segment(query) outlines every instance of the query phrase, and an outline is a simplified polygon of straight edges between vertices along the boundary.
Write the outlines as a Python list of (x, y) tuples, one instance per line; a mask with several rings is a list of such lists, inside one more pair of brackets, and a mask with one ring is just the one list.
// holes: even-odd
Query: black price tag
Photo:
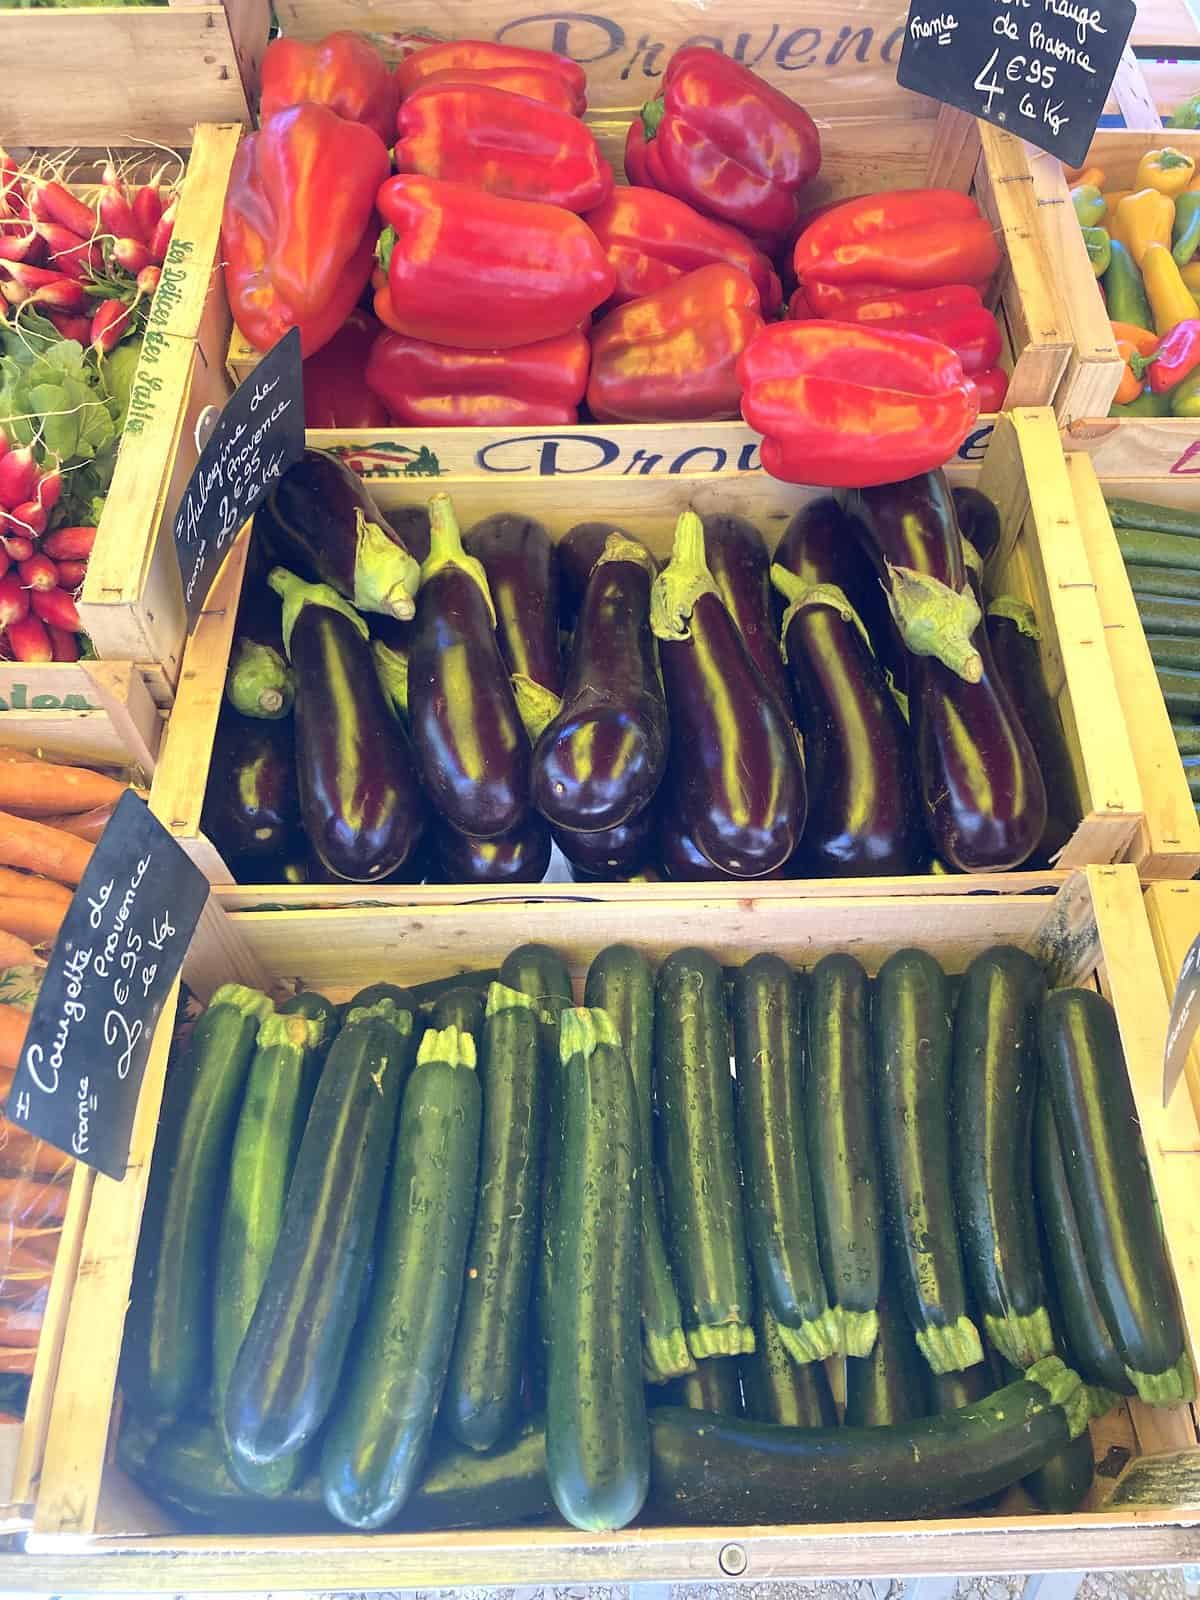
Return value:
[(1200, 1027), (1200, 937), (1196, 938), (1186, 955), (1177, 981), (1165, 1048), (1163, 1105), (1167, 1105), (1176, 1086), (1184, 1071), (1188, 1053)]
[(174, 536), (183, 582), (189, 632), (195, 625), (220, 566), (234, 538), (284, 472), (302, 458), (305, 443), (303, 385), (299, 329), (291, 329), (232, 395), (204, 448), (181, 501), (174, 525)]
[(155, 1026), (166, 997), (180, 969), (209, 892), (206, 878), (131, 790), (120, 799), (73, 898), (49, 960), (4, 1112), (14, 1124), (119, 1181), (125, 1175), (135, 1109)]
[(1085, 160), (1137, 12), (1134, 0), (911, 0), (897, 77), (902, 86), (938, 99), (999, 126), (1076, 166)]

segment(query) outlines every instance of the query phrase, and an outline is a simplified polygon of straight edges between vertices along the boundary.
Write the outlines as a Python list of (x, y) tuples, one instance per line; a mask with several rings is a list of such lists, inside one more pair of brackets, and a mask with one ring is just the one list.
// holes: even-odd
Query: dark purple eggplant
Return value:
[(498, 643), (514, 684), (518, 709), (533, 740), (558, 711), (564, 682), (558, 631), (559, 592), (557, 550), (542, 524), (524, 517), (500, 513), (482, 520), (464, 538), (465, 549), (483, 565), (496, 614)]
[(611, 829), (582, 833), (555, 828), (551, 830), (554, 841), (571, 867), (580, 869), (594, 879), (621, 878), (638, 871), (649, 861), (654, 852), (657, 827), (656, 806), (646, 807), (630, 820)]
[(763, 680), (775, 695), (786, 714), (790, 714), (791, 691), (784, 671), (772, 609), (770, 558), (760, 532), (753, 524), (737, 516), (715, 515), (703, 517), (706, 563), (722, 598), (745, 643), (750, 657)]
[(624, 538), (633, 537), (612, 522), (597, 521), (577, 524), (570, 529), (558, 546), (558, 556), (560, 587), (560, 619), (563, 629), (569, 632), (573, 629), (584, 599), (591, 574), (604, 549), (610, 535), (617, 534)]
[(424, 785), (446, 822), (472, 838), (489, 839), (512, 832), (524, 822), (529, 806), (530, 743), (516, 706), (511, 682), (496, 639), (494, 611), (483, 566), (465, 553), (449, 495), (438, 494), (430, 501), (431, 552), (421, 571), (419, 604), (410, 642), (407, 685), (408, 721)]
[(534, 804), (553, 826), (575, 832), (591, 832), (616, 828), (637, 815), (653, 799), (665, 771), (669, 742), (666, 708), (650, 621), (650, 596), (656, 568), (643, 545), (622, 535), (612, 535), (592, 572), (573, 639), (561, 709), (540, 735), (533, 755), (532, 788)]
[(273, 562), (312, 582), (329, 584), (360, 611), (377, 612), (405, 619), (412, 617), (421, 561), (388, 523), (360, 479), (345, 464), (327, 452), (306, 450), (302, 459), (278, 480), (255, 515), (253, 538)]
[(446, 883), (538, 883), (544, 878), (551, 856), (550, 832), (544, 820), (531, 811), (513, 833), (488, 840), (468, 838), (439, 819), (434, 829), (438, 876)]
[(1029, 865), (1048, 867), (1075, 832), (1081, 817), (1076, 778), (1059, 712), (1050, 694), (1038, 646), (1040, 635), (1033, 610), (1025, 602), (1002, 596), (988, 606), (986, 628), (996, 667), (1036, 755), (1045, 785), (1048, 812), (1045, 830)]
[(671, 758), (681, 825), (704, 857), (721, 869), (741, 878), (760, 877), (782, 867), (795, 851), (804, 828), (806, 805), (804, 773), (791, 723), (762, 680), (706, 566), (703, 523), (689, 510), (678, 519), (671, 561), (655, 583), (652, 595), (652, 626), (658, 639), (671, 726)]
[(404, 730), (388, 706), (371, 657), (366, 624), (328, 585), (310, 585), (279, 567), (271, 573), (271, 584), (284, 600), (284, 639), (296, 676), (295, 743), (302, 818), (313, 849), (331, 873), (351, 882), (376, 882), (387, 878), (410, 861), (426, 823), (427, 808)]
[(1000, 543), (1002, 530), (998, 509), (990, 499), (975, 487), (960, 486), (952, 489), (952, 498), (961, 534), (973, 547), (983, 562), (989, 561)]
[(303, 837), (290, 722), (246, 718), (225, 704), (218, 719), (201, 822), (202, 829), (230, 865), (240, 860), (277, 857), (296, 850)]
[[(709, 862), (680, 824), (678, 807), (663, 805), (656, 832), (658, 859), (667, 880), (684, 882), (734, 880), (738, 875), (722, 871)], [(760, 876), (765, 879), (778, 879), (785, 876), (785, 869), (780, 867)]]
[(836, 584), (807, 584), (776, 566), (773, 580), (789, 603), (782, 625), (783, 648), (793, 688), (796, 714), (804, 745), (809, 804), (804, 832), (790, 872), (818, 876), (902, 875), (919, 871), (927, 851), (908, 728), (850, 601)]

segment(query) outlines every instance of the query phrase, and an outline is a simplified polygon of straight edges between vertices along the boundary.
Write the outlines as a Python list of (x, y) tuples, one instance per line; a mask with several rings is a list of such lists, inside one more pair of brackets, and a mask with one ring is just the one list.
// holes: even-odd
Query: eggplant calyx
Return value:
[(913, 654), (935, 657), (968, 683), (980, 682), (983, 672), (982, 658), (970, 640), (982, 619), (980, 608), (968, 582), (958, 593), (933, 576), (886, 562), (888, 603), (906, 646)]
[(1035, 641), (1040, 641), (1041, 635), (1033, 608), (1028, 603), (1013, 596), (1006, 595), (995, 598), (987, 607), (987, 616), (1006, 619), (1013, 622), (1021, 634)]
[(706, 563), (703, 522), (693, 511), (685, 511), (678, 520), (671, 559), (666, 567), (655, 579), (651, 592), (651, 629), (659, 639), (681, 641), (691, 637), (687, 625), (697, 602), (704, 594), (711, 594), (720, 599), (720, 591)]
[(279, 651), (268, 644), (245, 638), (236, 641), (226, 679), (226, 696), (231, 705), (242, 714), (256, 719), (277, 720), (290, 712), (294, 699), (294, 676)]
[(494, 628), (497, 623), (496, 613), (484, 567), (478, 559), (468, 554), (463, 545), (461, 533), (450, 496), (444, 493), (434, 494), (429, 502), (428, 509), (430, 524), (430, 552), (420, 569), (420, 584), (425, 585), (440, 572), (450, 567), (458, 568), (473, 580), (484, 596)]
[(370, 520), (361, 508), (356, 508), (356, 539), (353, 602), (359, 610), (383, 613), (405, 622), (415, 614), (415, 598), (421, 579), (421, 568), (415, 559), (385, 528)]
[(831, 583), (809, 584), (783, 567), (773, 563), (771, 570), (772, 583), (789, 603), (781, 623), (781, 648), (785, 661), (787, 660), (787, 636), (791, 621), (801, 611), (816, 607), (831, 609), (857, 630), (869, 650), (873, 650), (870, 638), (865, 626), (846, 594), (839, 586)]
[(531, 742), (536, 741), (549, 723), (558, 715), (562, 708), (561, 697), (526, 674), (516, 673), (511, 675), (511, 683), (518, 713)]
[(406, 655), (393, 649), (379, 639), (373, 639), (371, 647), (376, 670), (385, 694), (397, 714), (406, 717), (408, 708), (408, 659)]
[(642, 543), (623, 534), (614, 532), (608, 536), (603, 549), (592, 570), (603, 564), (611, 562), (624, 562), (638, 565), (648, 572), (653, 580), (657, 575), (658, 569), (653, 557)]
[(369, 636), (367, 625), (350, 604), (329, 585), (307, 583), (283, 567), (275, 567), (268, 576), (268, 584), (282, 599), (282, 629), (285, 651), (291, 661), (291, 639), (296, 620), (306, 605), (316, 605), (338, 612), (353, 624), (365, 641)]

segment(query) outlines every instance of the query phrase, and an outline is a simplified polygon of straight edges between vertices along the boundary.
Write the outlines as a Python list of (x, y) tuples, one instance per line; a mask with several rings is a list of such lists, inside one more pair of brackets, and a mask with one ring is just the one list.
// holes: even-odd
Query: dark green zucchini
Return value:
[(1043, 1071), (1059, 1136), (1068, 1185), (1092, 1287), (1129, 1379), (1147, 1404), (1170, 1404), (1194, 1398), (1195, 1384), (1141, 1140), (1138, 1118), (1115, 1016), (1109, 1003), (1093, 990), (1061, 989), (1050, 995), (1043, 1009), (1040, 1036)]
[(802, 1082), (803, 1020), (800, 985), (792, 969), (778, 956), (760, 953), (740, 968), (735, 979), (732, 1006), (736, 1069), (736, 1116), (748, 1240), (757, 1293), (777, 1322), (781, 1340), (797, 1362), (822, 1361), (839, 1352), (839, 1319), (829, 1306), (819, 1255), (813, 1197), (806, 1152)]
[[(779, 1337), (778, 1328), (770, 1313), (759, 1304), (755, 1319), (755, 1351), (739, 1358), (745, 1414), (756, 1421), (810, 1428), (837, 1426), (837, 1411), (824, 1365), (818, 1362), (798, 1363), (792, 1359)], [(711, 1361), (700, 1364), (701, 1368), (717, 1364)]]
[(485, 994), (474, 986), (462, 985), (445, 992), (435, 1001), (431, 1016), (431, 1026), (438, 1031), (456, 1026), (461, 1032), (469, 1033), (476, 1042), (481, 1038), (484, 1016)]
[(413, 1060), (413, 1018), (386, 998), (366, 1007), (353, 1005), (326, 1059), (294, 1168), (277, 1246), (230, 1379), (224, 1421), (231, 1448), (254, 1468), (291, 1456), (317, 1435), (332, 1404), (358, 1314), (375, 1235), (400, 1092)]
[(1180, 755), (1186, 760), (1190, 756), (1200, 756), (1200, 725), (1173, 721), (1172, 730)]
[(1200, 571), (1200, 539), (1193, 536), (1184, 536), (1141, 528), (1118, 528), (1114, 531), (1125, 562), (1141, 566), (1169, 567), (1178, 571), (1195, 573)]
[(655, 1039), (657, 1095), (669, 1239), (682, 1301), (689, 1348), (695, 1358), (746, 1353), (754, 1348), (751, 1287), (736, 1143), (729, 1031), (721, 966), (703, 950), (685, 949), (670, 955), (659, 970), (656, 988)]
[(672, 1380), (663, 1393), (663, 1403), (726, 1416), (742, 1416), (743, 1408), (738, 1357), (715, 1357), (695, 1364), (693, 1371)]
[(539, 1206), (544, 1137), (544, 1067), (537, 1015), (531, 998), (496, 982), (489, 989), (479, 1062), (484, 1106), (479, 1170), (483, 1174), (466, 1261), (466, 1273), (453, 1354), (441, 1410), (446, 1425), (460, 1442), (478, 1451), (491, 1449), (510, 1435), (519, 1415), (521, 1374), (539, 1232)]
[(508, 987), (526, 994), (535, 1001), (537, 1009), (551, 1018), (554, 1025), (552, 1032), (554, 1046), (557, 1050), (557, 1025), (562, 1011), (574, 1004), (570, 974), (561, 956), (547, 946), (528, 943), (511, 952), (499, 968), (498, 981)]
[(333, 1042), (340, 1024), (341, 1014), (340, 1008), (318, 993), (311, 991), (301, 991), (278, 1005), (277, 1010), (282, 1015), (302, 1017), (319, 1024), (319, 1037), (309, 1062), (308, 1070), (313, 1074), (313, 1090), (321, 1067)]
[(1200, 717), (1200, 671), (1171, 670), (1156, 667), (1156, 674), (1165, 704), (1174, 717)]
[(1200, 667), (1200, 650), (1194, 638), (1151, 634), (1149, 625), (1143, 618), (1143, 625), (1146, 630), (1147, 642), (1155, 666), (1170, 670), (1191, 671)]
[[(964, 1406), (977, 1404), (1001, 1385), (994, 1379), (990, 1364), (986, 1360), (971, 1367), (944, 1374), (936, 1374), (927, 1369), (925, 1375), (928, 1414), (934, 1415), (957, 1410)], [(1022, 1376), (1017, 1372), (1011, 1382)]]
[(645, 957), (628, 945), (615, 945), (599, 952), (590, 966), (585, 986), (584, 1005), (607, 1011), (622, 1042), (638, 1094), (640, 1131), (646, 1167), (642, 1188), (641, 1259), (641, 1303), (644, 1371), (648, 1382), (659, 1383), (694, 1370), (695, 1364), (687, 1346), (678, 1294), (664, 1236), (657, 1172), (653, 1157), (654, 976)]
[(871, 1352), (866, 1358), (849, 1358), (846, 1363), (845, 1425), (849, 1427), (879, 1427), (913, 1420), (927, 1413), (925, 1376), (929, 1369), (918, 1350), (911, 1325), (897, 1295), (884, 1284), (878, 1305), (879, 1333)]
[[(1138, 613), (1147, 636), (1177, 636), (1194, 640), (1200, 637), (1200, 599), (1182, 599), (1146, 594), (1137, 594)], [(1149, 640), (1153, 654), (1153, 638)], [(1193, 645), (1193, 660), (1196, 653)]]
[(1200, 538), (1200, 514), (1181, 508), (1174, 508), (1118, 497), (1107, 499), (1108, 514), (1115, 528), (1142, 528), (1162, 533)]
[(146, 1221), (138, 1251), (122, 1356), (121, 1381), (126, 1398), (136, 1410), (150, 1417), (174, 1417), (206, 1386), (211, 1368), (217, 1227), (238, 1117), (260, 1023), (273, 1009), (267, 997), (240, 984), (219, 986), (193, 1030), (183, 1055), (168, 1070), (147, 1202)]
[(983, 1354), (978, 1331), (968, 1315), (962, 1257), (955, 1219), (951, 1173), (949, 1116), (952, 1034), (945, 974), (933, 958), (920, 950), (903, 950), (886, 960), (878, 975), (872, 1012), (879, 1129), (889, 1225), (895, 1242), (898, 1285), (920, 1349), (934, 1371), (941, 1372), (972, 1366)]
[(807, 1012), (807, 1069), (805, 1083), (805, 1129), (821, 1262), (827, 1287), (841, 1324), (840, 1346), (849, 1357), (867, 1357), (875, 1342), (883, 1256), (882, 1200), (871, 1055), (870, 984), (864, 968), (850, 955), (832, 954), (819, 961), (810, 977)]
[(368, 986), (354, 995), (346, 1007), (346, 1016), (353, 1009), (365, 1009), (375, 1006), (381, 1001), (387, 1001), (397, 1010), (415, 1014), (417, 1003), (413, 992), (407, 988), (384, 982), (379, 982)]
[(1041, 1466), (1022, 1479), (1022, 1486), (1041, 1511), (1051, 1514), (1067, 1515), (1079, 1509), (1093, 1486), (1095, 1472), (1094, 1449), (1089, 1430), (1085, 1430)]
[(423, 1011), (431, 1008), (442, 995), (448, 991), (462, 987), (474, 988), (484, 994), (492, 982), (499, 981), (499, 969), (494, 968), (466, 972), (425, 982), (411, 987), (411, 996), (416, 1005)]
[(643, 1175), (636, 1089), (616, 1029), (604, 1011), (581, 1008), (564, 1011), (561, 1021), (563, 1182), (555, 1210), (555, 1264), (550, 1311), (547, 1419), (547, 1470), (555, 1505), (570, 1524), (592, 1533), (624, 1527), (639, 1514), (649, 1486), (650, 1454), (639, 1332), (640, 1274), (640, 1187)]
[(321, 1453), (321, 1478), (326, 1508), (350, 1527), (372, 1531), (392, 1522), (420, 1482), (451, 1356), (476, 1197), (482, 1105), (473, 1036), (452, 1026), (427, 1031), (418, 1049), (415, 1067), (405, 1086), (393, 1152), (383, 1234), (363, 1323), (347, 1365), (344, 1383)]
[(1153, 566), (1127, 562), (1126, 571), (1133, 591), (1140, 604), (1142, 597), (1157, 598), (1171, 597), (1183, 601), (1200, 600), (1200, 574), (1170, 567)]

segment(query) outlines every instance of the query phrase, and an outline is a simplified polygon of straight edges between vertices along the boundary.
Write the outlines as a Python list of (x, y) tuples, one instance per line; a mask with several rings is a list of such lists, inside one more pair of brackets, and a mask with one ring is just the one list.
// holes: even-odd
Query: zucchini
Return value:
[(486, 993), (473, 986), (460, 985), (444, 992), (435, 1001), (432, 1008), (430, 1026), (440, 1032), (453, 1027), (479, 1041), (483, 1028)]
[[(778, 1329), (770, 1313), (760, 1303), (755, 1318), (755, 1351), (739, 1359), (745, 1414), (757, 1421), (776, 1423), (794, 1427), (836, 1427), (838, 1420), (836, 1407), (824, 1365), (818, 1362), (798, 1363), (794, 1361), (779, 1338)], [(718, 1364), (711, 1361), (701, 1364), (701, 1369)]]
[(221, 985), (194, 1027), (184, 1053), (168, 1069), (145, 1216), (147, 1224), (139, 1244), (122, 1356), (121, 1381), (127, 1399), (133, 1408), (151, 1417), (172, 1417), (205, 1388), (211, 1369), (216, 1228), (239, 1112), (260, 1023), (274, 1008), (264, 995), (240, 984)]
[(1176, 669), (1186, 672), (1200, 670), (1200, 648), (1194, 639), (1173, 635), (1150, 634), (1148, 624), (1143, 621), (1143, 626), (1147, 629), (1146, 641), (1156, 668)]
[(544, 1071), (537, 1014), (531, 998), (496, 982), (489, 990), (479, 1058), (484, 1110), (479, 1169), (483, 1175), (466, 1262), (466, 1274), (455, 1342), (441, 1413), (455, 1438), (474, 1450), (489, 1450), (510, 1435), (519, 1416), (522, 1361), (539, 1233), (538, 1209), (543, 1155)]
[(826, 1282), (841, 1323), (840, 1345), (848, 1356), (866, 1357), (874, 1345), (877, 1329), (877, 1306), (882, 1276), (882, 1194), (871, 1061), (870, 984), (864, 968), (850, 955), (832, 954), (818, 962), (810, 978), (807, 1012), (807, 1069), (805, 1087), (805, 1127), (809, 1170), (812, 1183), (820, 1257)]
[(450, 1360), (463, 1283), (463, 1271), (476, 1200), (482, 1103), (473, 1037), (453, 1026), (426, 1032), (405, 1088), (396, 1132), (383, 1233), (364, 1321), (321, 1455), (321, 1479), (326, 1506), (336, 1518), (355, 1529), (374, 1530), (394, 1520), (419, 1483)]
[(979, 954), (967, 969), (955, 1009), (952, 1107), (954, 1199), (964, 1260), (975, 1303), (982, 1312), (986, 1335), (1003, 1358), (1022, 1370), (1055, 1351), (1039, 1251), (1032, 1179), (1032, 1121), (1038, 1074), (1038, 1021), (1046, 983), (1040, 966), (1029, 954), (1012, 947), (997, 947)]
[(594, 1532), (623, 1528), (640, 1512), (649, 1485), (650, 1451), (639, 1337), (641, 1160), (638, 1103), (631, 1073), (615, 1028), (604, 1011), (582, 1008), (565, 1011), (561, 1019), (563, 1184), (556, 1209), (555, 1266), (551, 1307), (547, 1417), (547, 1468), (552, 1496), (561, 1514), (575, 1527)]
[(1129, 581), (1140, 609), (1143, 598), (1172, 598), (1182, 601), (1200, 601), (1200, 574), (1164, 566), (1143, 565), (1127, 561), (1126, 570)]
[(695, 1365), (692, 1372), (674, 1379), (665, 1391), (664, 1403), (727, 1416), (742, 1416), (743, 1408), (738, 1357), (718, 1357), (702, 1361)]
[(1064, 1447), (1086, 1424), (1086, 1403), (1078, 1377), (1053, 1356), (1038, 1363), (1025, 1376), (974, 1405), (944, 1415), (876, 1428), (794, 1429), (664, 1407), (651, 1412), (654, 1472), (651, 1510), (665, 1521), (709, 1525), (924, 1518), (969, 1504), (1024, 1477)]
[(653, 1080), (654, 978), (648, 963), (640, 953), (627, 945), (614, 945), (598, 953), (588, 970), (584, 999), (585, 1006), (605, 1010), (616, 1027), (630, 1067), (638, 1098), (641, 1145), (646, 1164), (641, 1203), (641, 1306), (644, 1372), (648, 1381), (658, 1384), (696, 1369), (683, 1330), (680, 1303), (664, 1235), (657, 1173), (653, 1159)]
[(797, 1362), (820, 1361), (838, 1352), (840, 1331), (837, 1315), (829, 1307), (818, 1249), (814, 1203), (806, 1153), (802, 1093), (802, 1014), (799, 982), (790, 967), (776, 955), (756, 954), (736, 975), (732, 1004), (736, 1069), (736, 1119), (750, 1256), (758, 1294), (778, 1324), (779, 1337)]
[(912, 1327), (896, 1294), (884, 1286), (878, 1306), (879, 1332), (871, 1353), (866, 1358), (848, 1358), (846, 1364), (846, 1390), (845, 1423), (847, 1427), (872, 1428), (915, 1420), (926, 1413), (925, 1373), (928, 1369), (917, 1348)]
[[(928, 1414), (934, 1415), (957, 1410), (965, 1406), (977, 1404), (1001, 1385), (994, 1381), (989, 1361), (985, 1360), (969, 1368), (945, 1374), (935, 1374), (926, 1369), (926, 1393)], [(1015, 1373), (1014, 1378), (1020, 1377), (1021, 1373)]]
[(417, 1007), (415, 997), (410, 989), (381, 981), (369, 986), (353, 996), (346, 1007), (346, 1017), (354, 1009), (366, 1010), (376, 1005), (381, 1001), (387, 1001), (399, 1012), (406, 1012), (415, 1017)]
[(1109, 516), (1115, 528), (1140, 528), (1167, 534), (1195, 537), (1200, 537), (1200, 513), (1114, 496), (1106, 501)]
[(476, 989), (485, 995), (491, 983), (500, 980), (499, 969), (493, 968), (461, 973), (411, 986), (411, 998), (422, 1012), (430, 1010), (447, 991), (464, 987)]
[(1180, 755), (1186, 762), (1188, 757), (1200, 757), (1200, 724), (1172, 721), (1172, 730)]
[(310, 991), (301, 991), (277, 1006), (279, 1014), (287, 1016), (298, 1016), (319, 1024), (317, 1042), (309, 1059), (307, 1068), (313, 1077), (313, 1091), (322, 1064), (328, 1053), (340, 1024), (341, 1013), (340, 1008), (320, 994)]
[[(1200, 639), (1200, 598), (1189, 600), (1156, 595), (1141, 594), (1136, 596), (1138, 612), (1153, 653), (1155, 635), (1192, 640)], [(1193, 661), (1195, 661), (1197, 648), (1194, 642), (1191, 647)]]
[(1200, 716), (1200, 671), (1169, 670), (1156, 667), (1156, 674), (1165, 704), (1173, 716), (1194, 717)]
[(751, 1288), (736, 1147), (729, 1030), (721, 967), (704, 950), (686, 949), (670, 955), (659, 970), (656, 988), (655, 1041), (658, 1106), (663, 1145), (663, 1171), (669, 1239), (681, 1294), (689, 1348), (695, 1358), (746, 1353), (754, 1349)]
[(235, 1362), (226, 1399), (224, 1425), (232, 1450), (252, 1467), (269, 1465), (293, 1454), (315, 1436), (331, 1406), (360, 1307), (369, 1257), (372, 1251), (400, 1091), (413, 1059), (412, 1015), (383, 998), (366, 1008), (352, 1005), (325, 1062), (295, 1164), (277, 1244), (253, 1316)]
[(1066, 1515), (1078, 1510), (1091, 1490), (1095, 1474), (1094, 1449), (1090, 1433), (1085, 1430), (1045, 1463), (1022, 1479), (1022, 1486), (1040, 1510), (1050, 1514)]
[(978, 1331), (968, 1315), (962, 1257), (955, 1221), (951, 1175), (949, 1118), (952, 1036), (945, 974), (933, 957), (919, 950), (903, 950), (889, 957), (878, 974), (873, 1012), (873, 1037), (880, 1139), (889, 1223), (896, 1245), (897, 1280), (918, 1347), (935, 1373), (969, 1367), (983, 1357)]
[(1186, 572), (1200, 572), (1200, 539), (1146, 529), (1121, 527), (1114, 530), (1124, 561), (1141, 566), (1167, 567)]
[(1043, 1071), (1059, 1139), (1067, 1183), (1092, 1288), (1127, 1374), (1143, 1402), (1168, 1405), (1194, 1397), (1194, 1380), (1143, 1151), (1137, 1114), (1115, 1017), (1110, 1004), (1091, 989), (1060, 989), (1049, 997), (1043, 1009), (1040, 1034)]
[(526, 944), (511, 952), (499, 968), (498, 981), (508, 987), (526, 994), (535, 1001), (538, 1011), (552, 1019), (553, 1027), (548, 1034), (556, 1051), (558, 1044), (558, 1025), (562, 1011), (574, 1005), (573, 990), (569, 972), (561, 957), (546, 945)]

